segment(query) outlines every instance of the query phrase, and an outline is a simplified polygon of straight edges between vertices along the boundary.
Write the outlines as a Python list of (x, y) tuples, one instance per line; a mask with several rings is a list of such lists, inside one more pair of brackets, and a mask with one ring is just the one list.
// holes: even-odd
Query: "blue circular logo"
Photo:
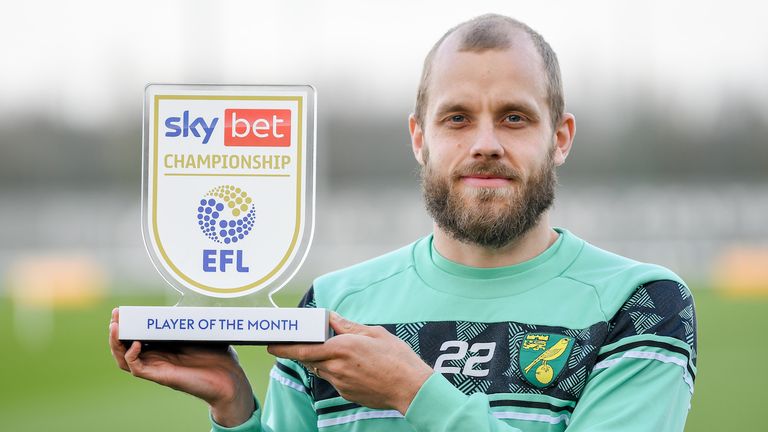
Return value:
[(243, 240), (253, 229), (255, 218), (255, 206), (247, 193), (240, 188), (232, 185), (222, 185), (214, 188), (207, 192), (199, 202), (197, 213), (198, 224), (203, 233), (210, 239), (218, 243), (231, 244)]

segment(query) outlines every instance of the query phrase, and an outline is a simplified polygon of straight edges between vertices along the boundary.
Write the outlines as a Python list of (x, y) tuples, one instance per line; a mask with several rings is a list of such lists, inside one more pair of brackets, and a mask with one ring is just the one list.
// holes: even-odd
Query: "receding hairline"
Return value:
[(480, 53), (491, 50), (503, 51), (526, 45), (535, 52), (541, 69), (547, 78), (546, 89), (550, 115), (553, 125), (558, 123), (564, 111), (564, 104), (559, 66), (555, 53), (541, 35), (524, 23), (506, 16), (495, 14), (486, 14), (459, 24), (447, 31), (435, 44), (425, 58), (414, 114), (418, 123), (424, 126), (424, 112), (426, 108), (432, 68), (438, 53), (445, 49), (452, 49), (459, 52), (473, 52)]
[[(458, 25), (447, 34), (440, 44), (441, 47), (445, 41), (453, 36), (460, 38), (459, 51), (481, 52), (488, 50), (503, 50), (511, 48), (514, 44), (514, 39), (520, 35), (528, 35), (526, 25), (518, 21), (511, 18), (498, 16), (482, 16)], [(533, 41), (528, 37), (528, 41), (533, 47)]]

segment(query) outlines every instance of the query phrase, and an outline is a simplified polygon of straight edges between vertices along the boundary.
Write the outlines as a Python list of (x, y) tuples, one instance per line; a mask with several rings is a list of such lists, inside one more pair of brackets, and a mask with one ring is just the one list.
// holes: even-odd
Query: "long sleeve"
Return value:
[(270, 373), (270, 382), (263, 410), (260, 406), (246, 422), (238, 426), (230, 428), (223, 427), (217, 424), (211, 418), (212, 426), (212, 432), (266, 432), (291, 430), (304, 431), (312, 431), (317, 430), (317, 417), (300, 367), (294, 362), (279, 358)]
[(263, 423), (276, 432), (289, 430), (304, 431), (317, 431), (317, 417), (309, 391), (307, 376), (299, 365), (293, 361), (278, 359), (270, 374), (270, 385), (267, 393), (263, 418)]
[(240, 425), (232, 427), (225, 427), (218, 424), (210, 416), (210, 420), (212, 425), (211, 432), (272, 432), (272, 430), (261, 425), (261, 410), (258, 405), (258, 401), (256, 401), (257, 407), (251, 417), (244, 423)]
[(692, 296), (686, 287), (674, 281), (658, 281), (639, 287), (611, 321), (611, 330), (605, 345), (600, 349), (596, 363), (574, 412), (567, 431), (572, 432), (588, 431), (592, 432), (613, 431), (629, 432), (642, 431), (674, 432), (683, 431), (692, 395), (696, 369), (696, 323)]
[[(540, 414), (537, 421), (565, 421), (568, 432), (637, 432), (644, 431), (675, 432), (683, 430), (690, 404), (696, 370), (696, 325), (692, 296), (686, 287), (674, 281), (665, 280), (652, 282), (639, 287), (610, 320), (609, 331), (572, 415), (553, 416), (545, 420)], [(519, 431), (503, 421), (505, 413), (494, 413), (485, 394), (477, 393), (466, 396), (441, 375), (436, 373), (423, 385), (406, 414), (406, 419), (418, 432), (436, 432), (462, 430), (485, 431)], [(523, 413), (512, 413), (522, 420)]]
[[(270, 372), (270, 381), (263, 409), (259, 406), (257, 400), (257, 409), (245, 423), (232, 428), (227, 428), (217, 425), (211, 418), (212, 432), (250, 432), (317, 431), (317, 417), (310, 394), (310, 387), (309, 378), (305, 369), (295, 361), (278, 358)], [(315, 307), (312, 287), (300, 302), (299, 307)]]
[(439, 373), (434, 373), (423, 385), (412, 402), (405, 416), (407, 422), (418, 432), (437, 432), (460, 431), (487, 432), (522, 432), (507, 424), (503, 420), (496, 418), (490, 408), (487, 395), (478, 392), (468, 397), (450, 383)]
[(664, 432), (683, 431), (691, 396), (690, 389), (681, 377), (680, 367), (674, 364), (648, 358), (625, 358), (617, 364), (596, 372), (589, 382), (573, 414), (571, 424), (567, 427), (568, 432), (587, 431), (594, 432), (611, 431), (630, 432), (653, 431)]

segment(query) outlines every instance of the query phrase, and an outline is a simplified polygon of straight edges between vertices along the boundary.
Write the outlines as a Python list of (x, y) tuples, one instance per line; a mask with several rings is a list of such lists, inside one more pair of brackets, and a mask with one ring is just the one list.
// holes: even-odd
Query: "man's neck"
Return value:
[(551, 228), (549, 224), (548, 216), (545, 212), (541, 217), (538, 224), (519, 238), (501, 248), (490, 248), (461, 242), (452, 237), (435, 225), (434, 230), (434, 246), (439, 254), (450, 260), (463, 265), (482, 268), (488, 268), (515, 265), (530, 260), (543, 252), (557, 240), (559, 234)]

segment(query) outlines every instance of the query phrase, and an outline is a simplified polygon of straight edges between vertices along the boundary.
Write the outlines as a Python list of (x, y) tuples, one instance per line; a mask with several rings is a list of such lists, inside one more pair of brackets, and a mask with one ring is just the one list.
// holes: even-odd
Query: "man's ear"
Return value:
[(417, 161), (420, 165), (424, 166), (423, 153), (422, 155), (424, 141), (423, 130), (421, 126), (418, 122), (413, 113), (409, 117), (409, 131), (411, 139), (412, 150)]
[(554, 138), (555, 144), (554, 162), (556, 166), (562, 165), (565, 161), (571, 149), (575, 135), (576, 129), (575, 118), (573, 114), (569, 113), (565, 113), (559, 126), (555, 130)]

